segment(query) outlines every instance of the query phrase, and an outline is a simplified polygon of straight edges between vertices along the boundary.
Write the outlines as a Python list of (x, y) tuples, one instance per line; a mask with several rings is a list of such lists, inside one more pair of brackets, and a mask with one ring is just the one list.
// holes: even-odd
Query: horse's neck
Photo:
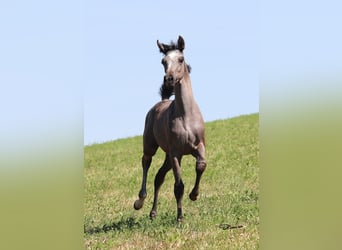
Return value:
[(185, 116), (191, 116), (195, 110), (196, 104), (193, 96), (190, 77), (187, 73), (175, 87), (175, 99), (176, 111), (178, 115)]

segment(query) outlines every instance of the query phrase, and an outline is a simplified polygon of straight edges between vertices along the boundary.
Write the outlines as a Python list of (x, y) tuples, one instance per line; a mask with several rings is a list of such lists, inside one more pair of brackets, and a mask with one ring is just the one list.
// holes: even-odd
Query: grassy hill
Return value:
[(154, 221), (150, 221), (149, 214), (152, 205), (154, 177), (164, 159), (164, 153), (159, 149), (153, 160), (149, 173), (147, 188), (148, 194), (143, 208), (137, 212), (133, 208), (133, 204), (139, 192), (142, 176), (141, 158), (142, 154), (142, 137), (140, 136), (87, 146), (84, 148), (85, 202), (84, 235), (86, 249), (172, 249), (176, 248), (187, 249), (257, 249), (259, 244), (258, 224), (259, 170), (258, 114), (251, 114), (224, 120), (219, 120), (206, 123), (206, 148), (207, 168), (203, 175), (200, 188), (200, 194), (197, 201), (193, 202), (188, 197), (195, 180), (195, 159), (191, 156), (184, 156), (182, 162), (182, 178), (185, 185), (185, 190), (183, 201), (184, 221), (180, 224), (176, 224), (176, 204), (173, 192), (173, 176), (170, 170), (160, 191), (159, 199), (158, 216)]

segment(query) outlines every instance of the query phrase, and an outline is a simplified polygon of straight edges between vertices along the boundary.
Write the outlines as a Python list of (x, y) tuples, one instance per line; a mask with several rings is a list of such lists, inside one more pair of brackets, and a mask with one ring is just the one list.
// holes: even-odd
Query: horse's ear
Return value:
[(165, 54), (165, 48), (163, 44), (158, 41), (160, 40), (157, 40), (157, 44), (160, 51), (160, 52)]
[(177, 46), (180, 51), (183, 51), (185, 47), (185, 43), (183, 37), (179, 35), (178, 39)]

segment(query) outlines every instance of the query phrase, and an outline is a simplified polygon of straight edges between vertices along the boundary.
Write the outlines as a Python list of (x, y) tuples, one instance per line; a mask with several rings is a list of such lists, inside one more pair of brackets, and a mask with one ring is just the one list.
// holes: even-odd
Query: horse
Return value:
[[(157, 44), (160, 51), (164, 56), (161, 62), (164, 68), (165, 73), (162, 85), (160, 89), (161, 101), (154, 105), (147, 114), (145, 120), (145, 126), (143, 136), (143, 153), (142, 160), (143, 177), (140, 191), (138, 195), (139, 199), (134, 202), (134, 209), (138, 209), (142, 208), (147, 194), (146, 189), (146, 183), (148, 171), (154, 155), (159, 147), (165, 152), (165, 158), (164, 162), (156, 174), (154, 181), (154, 196), (153, 205), (150, 214), (150, 218), (153, 219), (157, 216), (157, 203), (159, 190), (164, 181), (165, 177), (169, 170), (173, 169), (174, 181), (174, 193), (177, 205), (177, 222), (183, 221), (182, 204), (182, 199), (184, 192), (184, 185), (181, 176), (181, 160), (184, 155), (192, 155), (196, 160), (196, 178), (194, 186), (188, 197), (193, 201), (197, 200), (199, 193), (199, 186), (202, 175), (206, 168), (205, 149), (205, 131), (203, 118), (200, 110), (194, 98), (191, 85), (190, 72), (190, 67), (185, 61), (183, 51), (185, 47), (185, 43), (183, 38), (179, 35), (177, 43), (165, 44), (161, 43), (157, 39)], [(174, 95), (174, 100), (170, 100), (171, 95)]]

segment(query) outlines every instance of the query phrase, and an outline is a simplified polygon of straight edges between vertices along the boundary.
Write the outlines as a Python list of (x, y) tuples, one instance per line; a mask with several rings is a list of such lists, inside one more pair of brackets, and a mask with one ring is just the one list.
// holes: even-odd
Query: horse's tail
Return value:
[(162, 100), (169, 99), (173, 94), (174, 96), (174, 87), (169, 85), (168, 86), (163, 83), (161, 87), (160, 88), (159, 93), (161, 97)]

